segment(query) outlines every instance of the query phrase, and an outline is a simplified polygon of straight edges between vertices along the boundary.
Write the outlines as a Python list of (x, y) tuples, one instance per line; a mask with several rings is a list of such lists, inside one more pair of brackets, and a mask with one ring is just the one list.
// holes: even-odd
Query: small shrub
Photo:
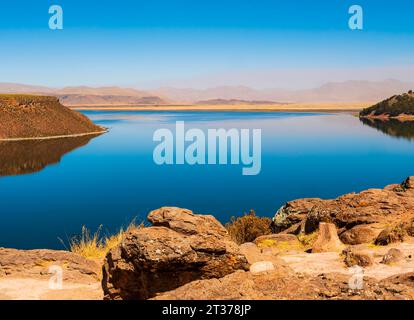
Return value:
[(271, 226), (271, 219), (267, 217), (258, 217), (252, 209), (249, 213), (237, 218), (232, 217), (230, 222), (225, 225), (231, 237), (236, 243), (240, 244), (254, 241), (257, 237), (265, 235), (272, 234)]

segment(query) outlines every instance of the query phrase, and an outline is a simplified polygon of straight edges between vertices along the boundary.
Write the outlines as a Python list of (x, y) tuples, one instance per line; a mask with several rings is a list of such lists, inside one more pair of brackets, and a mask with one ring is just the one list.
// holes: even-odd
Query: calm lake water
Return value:
[[(347, 193), (399, 182), (410, 175), (414, 175), (414, 129), (411, 124), (362, 122), (358, 118), (346, 114), (207, 112), (121, 112), (93, 111), (84, 113), (95, 122), (110, 129), (109, 133), (96, 137), (51, 141), (16, 143), (0, 143), (0, 247), (64, 249), (58, 238), (66, 242), (72, 236), (80, 233), (83, 225), (95, 231), (102, 224), (104, 232), (113, 232), (134, 219), (143, 220), (150, 210), (163, 206), (177, 206), (192, 209), (195, 213), (212, 213), (224, 224), (231, 216), (240, 215), (253, 209), (260, 215), (272, 216), (286, 201), (304, 197), (332, 198)], [(211, 165), (197, 166), (183, 165), (159, 166), (154, 163), (152, 153), (157, 143), (152, 140), (153, 131), (160, 128), (174, 128), (175, 122), (184, 120), (187, 128), (262, 128), (262, 170), (258, 176), (245, 176), (241, 174), (243, 165)]]

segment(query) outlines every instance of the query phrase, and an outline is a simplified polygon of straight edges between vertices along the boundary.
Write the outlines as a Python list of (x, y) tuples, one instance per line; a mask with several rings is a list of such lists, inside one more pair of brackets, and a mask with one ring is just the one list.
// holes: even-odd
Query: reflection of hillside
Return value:
[(363, 123), (371, 127), (373, 127), (382, 132), (388, 135), (395, 137), (404, 138), (410, 140), (414, 140), (414, 121), (400, 121), (396, 119), (391, 119), (383, 121), (378, 119), (360, 118)]
[(42, 170), (48, 165), (58, 163), (63, 155), (79, 147), (86, 145), (90, 140), (97, 136), (92, 135), (80, 137), (57, 139), (22, 141), (6, 141), (0, 142), (0, 176), (16, 175), (33, 173)]

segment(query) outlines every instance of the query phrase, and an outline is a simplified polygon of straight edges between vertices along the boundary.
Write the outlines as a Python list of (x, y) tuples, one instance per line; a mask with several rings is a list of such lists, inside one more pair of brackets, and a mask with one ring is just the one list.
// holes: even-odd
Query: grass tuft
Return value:
[(92, 234), (90, 230), (84, 226), (82, 228), (82, 233), (78, 236), (72, 237), (69, 241), (69, 245), (70, 251), (86, 258), (91, 259), (99, 259), (104, 258), (109, 251), (110, 250), (118, 245), (122, 240), (126, 232), (134, 228), (139, 228), (144, 227), (143, 223), (137, 225), (133, 220), (126, 229), (122, 228), (115, 234), (111, 235), (102, 235), (102, 224), (95, 233)]

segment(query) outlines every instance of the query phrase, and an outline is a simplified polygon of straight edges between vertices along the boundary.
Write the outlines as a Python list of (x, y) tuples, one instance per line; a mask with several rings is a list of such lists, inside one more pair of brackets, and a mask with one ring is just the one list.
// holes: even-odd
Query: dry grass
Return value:
[(258, 245), (257, 246), (262, 249), (265, 248), (274, 248), (281, 252), (294, 251), (303, 251), (303, 247), (301, 243), (295, 243), (287, 241), (279, 241), (271, 239), (265, 239), (256, 244)]
[(230, 222), (225, 225), (225, 226), (231, 237), (236, 243), (241, 244), (254, 241), (258, 237), (263, 235), (267, 235), (273, 233), (270, 227), (271, 223), (271, 219), (266, 217), (262, 218), (257, 216), (252, 209), (248, 214), (238, 218), (232, 217)]
[(95, 233), (92, 234), (90, 230), (83, 226), (81, 235), (74, 237), (70, 239), (69, 244), (70, 251), (86, 258), (91, 259), (97, 259), (104, 258), (108, 251), (118, 245), (122, 240), (126, 232), (132, 228), (139, 228), (144, 227), (143, 223), (137, 225), (133, 220), (126, 229), (122, 228), (115, 234), (109, 235), (102, 234), (102, 224)]
[(309, 234), (300, 234), (298, 235), (298, 239), (306, 249), (310, 249), (316, 241), (318, 237), (319, 231), (317, 230)]

